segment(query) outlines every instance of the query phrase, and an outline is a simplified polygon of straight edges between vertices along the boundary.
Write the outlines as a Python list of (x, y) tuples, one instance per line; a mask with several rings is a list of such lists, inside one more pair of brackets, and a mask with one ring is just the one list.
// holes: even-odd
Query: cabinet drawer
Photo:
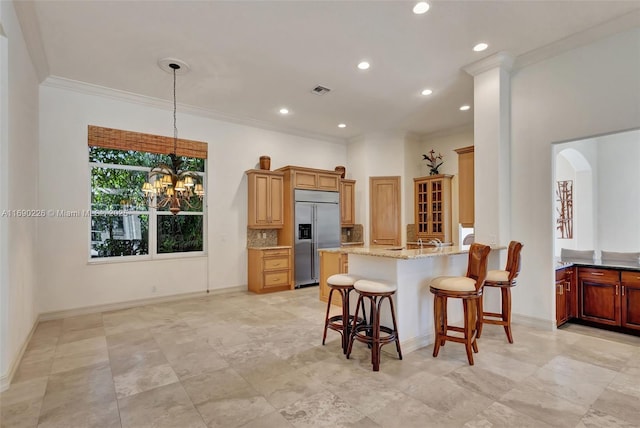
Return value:
[(611, 283), (615, 283), (619, 281), (619, 272), (614, 270), (591, 268), (584, 268), (580, 267), (579, 270), (579, 275), (580, 279), (583, 279), (593, 281)]
[(264, 288), (289, 285), (289, 272), (287, 269), (286, 271), (268, 272), (264, 272)]
[(289, 258), (286, 254), (284, 257), (274, 257), (264, 258), (264, 271), (273, 270), (280, 270), (289, 268)]
[(289, 250), (287, 249), (273, 249), (271, 250), (263, 250), (263, 257), (265, 258), (270, 257), (268, 258), (277, 257), (288, 257), (289, 255)]
[(630, 272), (624, 271), (622, 272), (621, 273), (621, 279), (624, 285), (631, 286), (635, 286), (640, 287), (640, 272)]

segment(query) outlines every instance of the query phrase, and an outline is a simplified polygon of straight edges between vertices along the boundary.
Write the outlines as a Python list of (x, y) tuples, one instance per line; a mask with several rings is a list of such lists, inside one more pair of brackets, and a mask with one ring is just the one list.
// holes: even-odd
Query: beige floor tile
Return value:
[(356, 426), (367, 417), (345, 401), (336, 395), (326, 391), (305, 398), (279, 411), (292, 426), (300, 428), (305, 427), (333, 427)]
[(177, 375), (181, 379), (211, 371), (215, 371), (229, 366), (226, 360), (216, 353), (214, 349), (207, 342), (201, 341), (192, 341), (178, 344), (171, 344), (165, 343), (160, 345), (161, 349)]
[(553, 426), (565, 427), (574, 426), (579, 423), (584, 414), (588, 411), (588, 407), (583, 405), (579, 405), (567, 400), (563, 399), (552, 394), (527, 385), (520, 385), (506, 394), (498, 401), (502, 404), (521, 413), (525, 414), (532, 418)]
[(68, 428), (72, 427), (93, 428), (121, 428), (120, 419), (117, 403), (114, 399), (113, 401), (104, 402), (106, 401), (84, 403), (80, 401), (70, 401), (58, 407), (42, 411), (38, 423), (38, 428)]
[(119, 400), (119, 406), (122, 428), (197, 428), (203, 428), (207, 426), (182, 387), (178, 382), (124, 398)]
[(104, 329), (101, 324), (99, 327), (84, 329), (64, 331), (59, 339), (58, 344), (64, 344), (81, 340), (88, 339), (96, 337), (104, 337), (105, 333)]
[(483, 428), (487, 427), (498, 428), (550, 428), (558, 425), (550, 425), (508, 407), (498, 402), (495, 402), (475, 417), (464, 424), (464, 428)]
[(157, 388), (166, 385), (179, 382), (178, 378), (173, 369), (168, 363), (151, 367), (141, 367), (128, 371), (124, 374), (118, 375), (113, 378), (117, 397), (119, 399)]
[(580, 423), (575, 428), (638, 428), (638, 422), (631, 423), (614, 416), (605, 413), (597, 410), (591, 409), (582, 419)]
[(625, 394), (611, 389), (605, 389), (605, 390), (592, 406), (592, 409), (609, 415), (615, 416), (615, 418), (637, 426), (640, 420), (640, 407), (638, 404), (638, 398), (637, 396)]
[(508, 344), (502, 328), (485, 325), (474, 367), (468, 365), (463, 345), (448, 343), (434, 359), (431, 345), (407, 354), (399, 361), (392, 345), (383, 347), (381, 372), (372, 372), (369, 348), (357, 342), (348, 361), (340, 350), (340, 336), (330, 331), (325, 346), (321, 345), (325, 305), (318, 300), (317, 287), (263, 295), (240, 291), (39, 323), (8, 390), (0, 395), (0, 420), (3, 428), (46, 426), (71, 428), (88, 426), (125, 427), (289, 427), (491, 427), (637, 427), (640, 392), (640, 338), (572, 324), (551, 332), (514, 324), (514, 344)]
[(46, 392), (43, 401), (43, 406), (42, 411), (47, 412), (52, 409), (72, 403), (76, 405), (83, 403), (102, 403), (106, 404), (115, 401), (115, 391), (112, 374), (108, 363), (104, 362), (91, 366), (83, 367), (60, 373), (53, 374), (49, 377)]
[(289, 428), (293, 427), (279, 412), (275, 411), (271, 413), (266, 415), (262, 415), (252, 420), (241, 426), (241, 428)]
[(62, 322), (62, 334), (75, 331), (85, 330), (103, 327), (102, 313), (93, 313), (95, 314), (90, 314), (66, 318)]

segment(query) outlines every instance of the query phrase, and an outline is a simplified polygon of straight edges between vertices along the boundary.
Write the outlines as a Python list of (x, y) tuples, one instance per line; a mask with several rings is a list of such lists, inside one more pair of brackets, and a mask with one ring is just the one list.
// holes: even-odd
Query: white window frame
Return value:
[[(196, 212), (182, 211), (176, 215), (193, 215), (202, 216), (202, 231), (203, 247), (202, 251), (196, 251), (169, 253), (158, 253), (157, 244), (157, 215), (173, 215), (169, 211), (159, 210), (150, 206), (144, 211), (132, 210), (130, 215), (148, 215), (149, 219), (148, 242), (149, 253), (145, 255), (135, 255), (112, 257), (91, 257), (92, 243), (92, 216), (95, 214), (108, 214), (111, 210), (99, 210), (93, 211), (91, 208), (91, 197), (92, 191), (91, 176), (93, 168), (106, 168), (145, 172), (147, 174), (151, 171), (150, 167), (116, 164), (90, 161), (88, 164), (89, 168), (88, 175), (88, 204), (90, 212), (88, 226), (89, 231), (88, 236), (88, 260), (89, 264), (97, 264), (176, 259), (201, 257), (206, 256), (208, 251), (207, 241), (207, 213), (208, 209), (207, 196), (207, 191), (204, 196), (202, 212)], [(203, 184), (206, 183), (207, 159), (204, 159), (204, 172), (196, 172), (201, 179)]]

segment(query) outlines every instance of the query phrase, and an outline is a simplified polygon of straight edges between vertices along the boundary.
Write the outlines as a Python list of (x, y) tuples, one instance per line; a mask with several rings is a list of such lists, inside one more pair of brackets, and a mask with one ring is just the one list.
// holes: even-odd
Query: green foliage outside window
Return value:
[[(133, 151), (125, 151), (93, 147), (89, 149), (89, 162), (94, 163), (91, 167), (91, 258), (144, 255), (150, 254), (149, 232), (155, 233), (157, 240), (157, 247), (155, 253), (161, 254), (203, 251), (203, 204), (196, 196), (192, 200), (192, 208), (185, 207), (177, 216), (157, 213), (149, 206), (141, 189), (148, 176), (149, 169), (163, 162), (170, 162), (169, 156)], [(204, 159), (183, 157), (183, 168), (193, 171), (204, 172)], [(156, 220), (155, 232), (149, 230), (154, 227), (149, 220), (149, 214), (154, 215)]]

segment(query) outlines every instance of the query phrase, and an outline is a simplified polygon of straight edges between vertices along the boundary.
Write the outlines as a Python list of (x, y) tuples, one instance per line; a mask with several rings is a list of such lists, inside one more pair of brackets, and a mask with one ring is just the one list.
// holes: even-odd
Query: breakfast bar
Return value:
[[(465, 276), (469, 246), (449, 246), (447, 247), (427, 247), (419, 249), (407, 249), (396, 247), (347, 247), (319, 250), (320, 252), (344, 254), (348, 254), (348, 273), (370, 279), (387, 281), (398, 285), (397, 291), (394, 297), (399, 336), (403, 351), (410, 352), (433, 343), (434, 339), (433, 310), (433, 297), (429, 290), (429, 283), (434, 277), (446, 275), (457, 276)], [(454, 323), (462, 321), (462, 307), (453, 303), (449, 305), (448, 317)], [(381, 316), (382, 324), (389, 325), (391, 321), (390, 311), (383, 306)], [(351, 303), (352, 307), (357, 299), (352, 299)]]

